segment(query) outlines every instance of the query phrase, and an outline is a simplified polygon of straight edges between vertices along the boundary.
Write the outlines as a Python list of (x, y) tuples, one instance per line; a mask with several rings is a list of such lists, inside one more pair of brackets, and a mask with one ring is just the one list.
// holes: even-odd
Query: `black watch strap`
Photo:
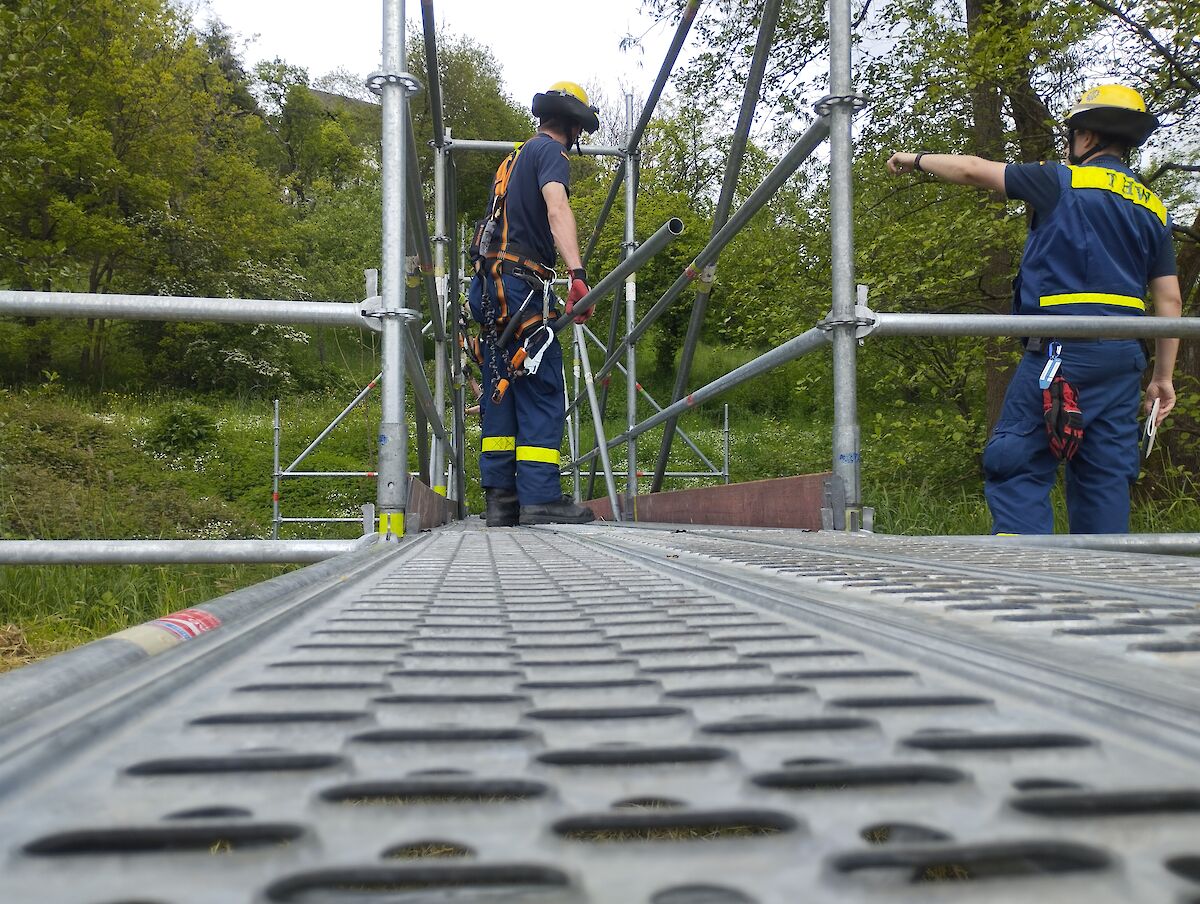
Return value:
[(914, 171), (925, 173), (928, 172), (921, 167), (921, 158), (928, 152), (920, 152), (915, 155), (913, 166)]

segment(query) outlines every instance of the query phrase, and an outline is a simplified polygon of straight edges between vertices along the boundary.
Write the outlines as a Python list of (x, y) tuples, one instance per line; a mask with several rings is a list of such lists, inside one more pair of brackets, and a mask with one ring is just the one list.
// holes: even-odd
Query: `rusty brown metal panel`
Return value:
[[(764, 527), (780, 527), (820, 530), (824, 483), (831, 474), (823, 473), (690, 489), (639, 496), (635, 499), (633, 521)], [(585, 503), (603, 520), (612, 520), (611, 506), (607, 499), (596, 499)]]
[(446, 498), (436, 493), (415, 477), (410, 480), (409, 494), (406, 515), (406, 529), (410, 531), (427, 530), (437, 526), (449, 523), (452, 519), (453, 506)]

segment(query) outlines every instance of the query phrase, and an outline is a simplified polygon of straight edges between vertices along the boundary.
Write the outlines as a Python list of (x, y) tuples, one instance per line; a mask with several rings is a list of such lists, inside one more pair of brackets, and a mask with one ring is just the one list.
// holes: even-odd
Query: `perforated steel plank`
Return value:
[[(910, 603), (883, 602), (888, 575), (857, 588), (779, 572), (681, 548), (700, 537), (615, 529), (480, 531), (457, 527), (419, 538), (373, 574), (329, 586), (302, 612), (196, 645), (89, 694), (0, 741), (0, 819), (5, 893), (15, 902), (450, 901), (656, 902), (935, 901), (1190, 901), (1200, 897), (1200, 790), (1195, 723), (1130, 732), (1110, 707), (1063, 704), (1084, 695), (1051, 692), (1035, 663), (1000, 677), (968, 662), (979, 641), (935, 637), (908, 649)], [(1163, 713), (1187, 703), (1152, 693)], [(66, 730), (39, 737), (58, 718)]]

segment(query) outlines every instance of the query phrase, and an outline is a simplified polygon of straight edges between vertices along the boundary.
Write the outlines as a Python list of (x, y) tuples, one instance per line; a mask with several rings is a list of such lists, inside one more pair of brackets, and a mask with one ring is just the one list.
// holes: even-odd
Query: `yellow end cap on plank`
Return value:
[(438, 495), (445, 497), (447, 494), (447, 486), (434, 486), (433, 491)]

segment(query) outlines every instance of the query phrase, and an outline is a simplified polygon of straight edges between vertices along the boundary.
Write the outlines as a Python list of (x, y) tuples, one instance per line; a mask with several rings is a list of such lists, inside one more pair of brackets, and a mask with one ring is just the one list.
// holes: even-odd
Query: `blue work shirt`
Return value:
[(1014, 314), (1144, 315), (1146, 290), (1150, 280), (1177, 272), (1169, 218), (1163, 203), (1117, 158), (1103, 154), (1080, 166), (1067, 166), (1054, 162), (1008, 165), (1005, 170), (1005, 190), (1008, 197), (1027, 201), (1034, 213), (1014, 291)]
[(569, 193), (570, 183), (569, 159), (562, 144), (545, 133), (539, 133), (523, 144), (510, 177), (505, 204), (505, 216), (507, 223), (506, 242), (509, 250), (531, 258), (548, 267), (553, 268), (557, 257), (542, 188), (552, 182), (560, 182)]

